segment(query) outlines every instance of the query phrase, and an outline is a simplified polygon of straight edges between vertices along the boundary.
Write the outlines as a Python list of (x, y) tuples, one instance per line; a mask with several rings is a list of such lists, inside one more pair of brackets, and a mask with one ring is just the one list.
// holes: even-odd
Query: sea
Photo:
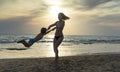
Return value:
[[(63, 42), (61, 44), (58, 49), (59, 51), (59, 56), (71, 56), (86, 55), (97, 54), (120, 53), (120, 36), (107, 36), (91, 35), (65, 35), (64, 38)], [(19, 35), (13, 34), (9, 35), (5, 34), (1, 34), (0, 37), (0, 59), (13, 58), (41, 58), (50, 57), (54, 57), (53, 45), (53, 41), (54, 35), (47, 35), (43, 37), (44, 38), (35, 43), (29, 48), (25, 47), (20, 43), (17, 43), (17, 41), (24, 39), (26, 39), (27, 42), (30, 38), (33, 38), (37, 35), (33, 34), (23, 34), (25, 35), (17, 34)]]

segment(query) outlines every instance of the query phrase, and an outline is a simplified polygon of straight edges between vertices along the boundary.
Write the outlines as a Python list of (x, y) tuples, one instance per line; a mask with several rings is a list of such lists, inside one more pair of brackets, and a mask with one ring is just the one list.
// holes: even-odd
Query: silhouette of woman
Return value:
[(56, 30), (54, 38), (53, 46), (55, 55), (55, 60), (58, 60), (59, 56), (58, 55), (59, 51), (58, 50), (59, 45), (60, 45), (64, 38), (63, 31), (63, 29), (65, 25), (65, 20), (68, 20), (70, 18), (68, 17), (63, 13), (59, 13), (58, 16), (58, 21), (57, 21), (53, 24), (52, 24), (47, 28), (50, 29), (52, 27), (56, 26)]

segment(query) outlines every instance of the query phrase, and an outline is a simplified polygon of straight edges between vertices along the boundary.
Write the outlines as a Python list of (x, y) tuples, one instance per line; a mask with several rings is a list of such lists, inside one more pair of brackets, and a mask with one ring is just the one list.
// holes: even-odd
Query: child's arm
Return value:
[(45, 35), (52, 31), (56, 29), (56, 27), (53, 28), (45, 33)]

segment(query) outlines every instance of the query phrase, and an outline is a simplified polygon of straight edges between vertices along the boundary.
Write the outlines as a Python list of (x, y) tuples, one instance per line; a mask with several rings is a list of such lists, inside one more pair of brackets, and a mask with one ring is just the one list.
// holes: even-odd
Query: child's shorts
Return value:
[(29, 42), (31, 44), (35, 43), (36, 42), (35, 39), (30, 39)]

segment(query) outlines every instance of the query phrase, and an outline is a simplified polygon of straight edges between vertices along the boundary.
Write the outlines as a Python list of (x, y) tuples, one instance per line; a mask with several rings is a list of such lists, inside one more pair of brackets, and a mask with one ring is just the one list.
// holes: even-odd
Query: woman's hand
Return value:
[(48, 28), (48, 30), (52, 27), (56, 25), (57, 22), (55, 22), (55, 23), (50, 25)]

